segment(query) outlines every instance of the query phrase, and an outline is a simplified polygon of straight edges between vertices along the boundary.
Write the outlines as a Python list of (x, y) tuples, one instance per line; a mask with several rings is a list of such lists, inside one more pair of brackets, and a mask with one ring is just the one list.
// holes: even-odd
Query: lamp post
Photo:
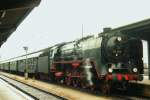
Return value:
[(29, 47), (25, 46), (23, 47), (26, 53), (25, 66), (25, 70), (24, 72), (25, 80), (29, 79), (28, 78), (28, 72), (27, 59), (27, 54), (28, 48)]

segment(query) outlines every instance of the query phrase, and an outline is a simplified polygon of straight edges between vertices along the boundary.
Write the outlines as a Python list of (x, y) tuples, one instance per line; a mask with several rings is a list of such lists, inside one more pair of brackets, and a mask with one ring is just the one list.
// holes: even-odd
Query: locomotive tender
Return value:
[[(72, 85), (75, 87), (89, 88), (93, 89), (96, 87), (101, 87), (102, 91), (105, 93), (109, 91), (113, 85), (119, 83), (119, 86), (130, 81), (135, 81), (143, 79), (143, 60), (142, 62), (143, 55), (143, 51), (142, 42), (140, 39), (126, 36), (120, 33), (117, 34), (105, 33), (101, 34), (97, 37), (92, 36), (88, 36), (78, 40), (70, 42), (62, 43), (53, 46), (45, 49), (38, 52), (27, 54), (28, 58), (27, 62), (29, 75), (38, 77), (38, 78), (51, 80), (52, 82), (56, 82), (63, 83), (68, 85)], [(25, 69), (25, 55), (16, 58), (7, 60), (8, 61), (1, 62), (0, 68), (5, 71), (14, 73), (23, 74)]]

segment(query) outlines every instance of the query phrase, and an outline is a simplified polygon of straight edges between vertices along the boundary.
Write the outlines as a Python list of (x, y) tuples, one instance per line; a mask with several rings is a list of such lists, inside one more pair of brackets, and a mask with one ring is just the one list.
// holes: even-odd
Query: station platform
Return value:
[(31, 98), (22, 92), (13, 87), (4, 81), (5, 80), (0, 79), (0, 100), (35, 100)]

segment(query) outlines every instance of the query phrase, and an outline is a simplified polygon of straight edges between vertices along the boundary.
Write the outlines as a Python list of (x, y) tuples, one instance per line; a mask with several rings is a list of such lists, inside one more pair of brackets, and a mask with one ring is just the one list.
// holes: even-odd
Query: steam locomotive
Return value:
[(143, 55), (143, 51), (142, 42), (139, 38), (129, 37), (120, 33), (118, 34), (113, 34), (101, 34), (97, 37), (93, 36), (88, 36), (78, 40), (70, 42), (66, 42), (58, 44), (42, 50), (33, 53), (27, 54), (27, 69), (25, 69), (25, 61), (26, 63), (25, 55), (11, 59), (1, 62), (0, 67), (1, 70), (22, 75), (26, 70), (29, 74), (29, 76), (34, 76), (41, 79), (47, 79), (52, 82), (56, 82), (61, 83), (68, 85), (72, 85), (75, 87), (89, 88), (93, 90), (94, 88), (99, 87), (101, 88), (102, 92), (106, 93), (111, 89), (114, 84), (119, 84), (120, 88), (125, 83), (132, 81), (142, 80), (143, 78), (142, 73), (143, 75), (143, 60), (142, 62)]

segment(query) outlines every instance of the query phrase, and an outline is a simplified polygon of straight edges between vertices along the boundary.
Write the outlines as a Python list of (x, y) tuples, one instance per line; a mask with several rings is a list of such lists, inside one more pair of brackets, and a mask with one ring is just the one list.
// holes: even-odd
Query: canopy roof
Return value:
[(150, 38), (150, 19), (146, 19), (146, 20), (141, 21), (131, 24), (117, 28), (111, 30), (108, 32), (113, 33), (120, 32), (124, 34), (128, 34), (127, 35), (136, 37), (146, 40), (148, 40), (149, 42)]
[(4, 43), (11, 34), (15, 31), (18, 26), (25, 18), (32, 10), (35, 6), (38, 6), (41, 0), (0, 0), (0, 46)]

